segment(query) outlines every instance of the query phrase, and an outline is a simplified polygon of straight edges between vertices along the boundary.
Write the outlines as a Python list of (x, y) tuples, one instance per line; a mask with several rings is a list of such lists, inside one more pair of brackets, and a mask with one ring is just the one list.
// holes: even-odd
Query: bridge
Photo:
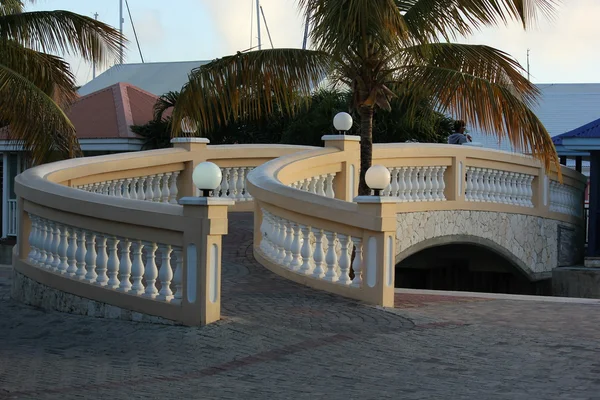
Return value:
[[(36, 306), (84, 314), (91, 308), (101, 308), (103, 316), (189, 325), (204, 325), (220, 319), (222, 287), (228, 275), (222, 272), (223, 235), (236, 234), (228, 231), (228, 214), (253, 213), (252, 252), (258, 264), (286, 279), (322, 291), (386, 307), (394, 307), (394, 289), (403, 281), (402, 267), (414, 263), (415, 257), (431, 249), (444, 249), (451, 245), (482, 249), (532, 282), (547, 280), (555, 267), (581, 263), (584, 240), (583, 198), (585, 176), (563, 167), (561, 179), (528, 156), (470, 147), (418, 143), (374, 145), (373, 163), (388, 167), (392, 179), (382, 196), (357, 196), (360, 144), (358, 136), (323, 136), (324, 147), (269, 145), (209, 145), (205, 138), (174, 138), (174, 148), (63, 161), (31, 168), (17, 177), (14, 188), (18, 198), (18, 241), (13, 254), (13, 297)], [(202, 161), (212, 161), (220, 167), (224, 178), (212, 197), (200, 199), (191, 179), (193, 168)]]

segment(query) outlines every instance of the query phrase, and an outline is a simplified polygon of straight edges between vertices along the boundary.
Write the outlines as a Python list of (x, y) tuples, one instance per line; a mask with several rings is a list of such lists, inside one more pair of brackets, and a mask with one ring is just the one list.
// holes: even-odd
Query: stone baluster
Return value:
[(267, 236), (268, 238), (267, 229), (267, 224), (268, 224), (266, 212), (262, 209), (263, 215), (260, 227), (261, 237), (261, 241), (259, 245), (260, 250), (264, 253), (268, 255), (268, 245)]
[(133, 199), (139, 199), (138, 188), (139, 183), (140, 179), (139, 177), (134, 177), (130, 179), (132, 179), (132, 182), (130, 188), (130, 198)]
[(506, 171), (499, 171), (499, 189), (498, 202), (503, 203), (507, 203), (508, 201), (507, 192), (508, 190), (506, 182), (507, 176), (508, 175)]
[(285, 226), (285, 221), (283, 218), (277, 217), (278, 225), (279, 226), (277, 236), (278, 240), (277, 241), (277, 259), (276, 259), (279, 264), (282, 264), (285, 257), (285, 245), (287, 232)]
[(405, 192), (406, 196), (406, 201), (408, 202), (412, 202), (414, 201), (413, 194), (413, 167), (406, 167), (405, 184), (406, 188)]
[(237, 197), (238, 190), (237, 186), (238, 176), (237, 168), (230, 168), (230, 176), (229, 191), (229, 195), (228, 197), (235, 200)]
[(352, 286), (359, 287), (362, 285), (362, 267), (363, 263), (362, 252), (362, 238), (352, 237), (352, 241), (354, 245), (355, 253), (354, 259), (352, 263), (352, 268), (354, 275), (352, 282)]
[(106, 286), (108, 281), (107, 269), (108, 265), (108, 255), (106, 250), (107, 246), (107, 239), (106, 235), (98, 233), (96, 236), (97, 249), (96, 266), (96, 271), (97, 275), (95, 283), (101, 286)]
[(60, 242), (60, 231), (59, 224), (53, 221), (52, 226), (52, 238), (51, 247), (50, 251), (52, 256), (51, 262), (47, 263), (47, 267), (53, 271), (57, 271), (60, 260), (58, 253), (58, 250)]
[(418, 180), (418, 184), (417, 197), (418, 201), (424, 201), (426, 200), (425, 195), (426, 184), (425, 183), (425, 167), (419, 167), (415, 169), (418, 171), (418, 176), (417, 174)]
[(390, 195), (394, 197), (399, 197), (399, 187), (400, 189), (399, 182), (399, 177), (400, 169), (398, 168), (392, 168), (391, 171), (391, 193)]
[(352, 238), (348, 235), (338, 234), (338, 239), (341, 245), (341, 252), (339, 260), (339, 276), (338, 283), (345, 285), (349, 285), (353, 282), (350, 278), (351, 257), (350, 253), (352, 248)]
[(163, 179), (164, 174), (158, 174), (153, 177), (153, 196), (152, 201), (155, 202), (160, 202), (162, 198), (161, 183), (162, 177)]
[(124, 187), (125, 179), (119, 179), (116, 185), (115, 191), (116, 195), (116, 196), (121, 198), (124, 197), (123, 189)]
[(50, 221), (46, 220), (43, 220), (42, 233), (40, 241), (41, 246), (40, 248), (41, 256), (38, 260), (38, 266), (46, 269), (46, 263), (50, 254), (50, 245), (52, 238), (52, 234), (51, 230)]
[(315, 266), (313, 272), (313, 277), (321, 279), (325, 274), (324, 264), (325, 256), (323, 241), (325, 234), (323, 229), (313, 228), (313, 233), (315, 237), (315, 249), (313, 254), (314, 262)]
[(325, 187), (326, 175), (321, 175), (317, 177), (317, 194), (324, 197), (326, 196)]
[(333, 186), (333, 182), (335, 175), (336, 174), (331, 173), (326, 175), (326, 186), (325, 195), (330, 198), (335, 198), (335, 194)]
[(161, 289), (157, 297), (158, 300), (166, 301), (170, 301), (174, 298), (173, 293), (170, 287), (173, 277), (173, 272), (171, 264), (171, 259), (172, 247), (169, 245), (161, 245), (161, 265), (159, 273), (159, 278), (161, 285)]
[(222, 173), (221, 190), (222, 194), (221, 197), (226, 197), (224, 198), (230, 197), (229, 194), (230, 188), (229, 184), (230, 176), (230, 168), (224, 168)]
[(82, 229), (77, 229), (77, 248), (75, 256), (76, 260), (76, 264), (77, 270), (75, 275), (78, 280), (84, 280), (86, 276), (86, 260), (87, 256), (86, 241), (86, 232)]
[(286, 220), (285, 226), (285, 230), (286, 234), (284, 244), (284, 249), (285, 255), (282, 261), (282, 263), (285, 267), (289, 266), (292, 260), (292, 251), (293, 235), (293, 231), (292, 222)]
[(97, 254), (95, 246), (96, 246), (96, 234), (93, 232), (86, 232), (86, 244), (87, 248), (85, 262), (85, 267), (87, 272), (85, 276), (85, 280), (90, 283), (94, 283), (97, 277), (96, 268), (96, 264)]
[(497, 179), (499, 170), (494, 169), (490, 169), (489, 172), (489, 185), (490, 187), (488, 197), (488, 201), (491, 202), (496, 203), (497, 201), (498, 187), (498, 183)]
[(131, 190), (132, 178), (126, 178), (124, 183), (123, 186), (123, 198), (131, 199)]
[(306, 225), (301, 225), (301, 230), (303, 238), (302, 249), (301, 247), (302, 264), (299, 269), (299, 272), (305, 275), (311, 275), (313, 267), (312, 268), (311, 261), (313, 254), (312, 246), (310, 240), (311, 227)]
[(180, 173), (179, 171), (176, 171), (171, 174), (170, 178), (169, 195), (169, 203), (173, 204), (177, 204), (178, 190), (177, 183), (178, 177)]
[(146, 176), (144, 180), (145, 191), (144, 194), (144, 200), (149, 201), (153, 201), (154, 197), (154, 193), (153, 186), (154, 176)]
[(317, 178), (313, 177), (311, 177), (309, 182), (308, 191), (310, 193), (316, 194), (318, 193), (317, 182)]
[(173, 173), (170, 172), (163, 174), (161, 181), (162, 186), (161, 189), (161, 197), (160, 201), (163, 203), (169, 203), (170, 196), (169, 189), (170, 189), (169, 185), (169, 181), (172, 174)]
[(77, 270), (77, 261), (76, 256), (78, 249), (77, 242), (78, 236), (76, 228), (70, 227), (68, 229), (68, 239), (67, 258), (67, 262), (68, 266), (66, 272), (67, 275), (72, 277), (76, 276)]
[(155, 298), (158, 293), (156, 286), (156, 280), (158, 277), (158, 269), (156, 263), (156, 251), (158, 248), (157, 244), (153, 242), (148, 242), (145, 244), (146, 252), (146, 262), (144, 274), (144, 278), (146, 282), (146, 286), (145, 290), (144, 297)]
[(177, 304), (181, 303), (183, 292), (182, 288), (183, 286), (183, 253), (181, 247), (174, 247), (173, 252), (175, 255), (175, 269), (173, 277), (173, 284), (175, 288), (174, 296), (172, 302)]
[(107, 277), (108, 275), (107, 287), (112, 289), (116, 289), (120, 286), (120, 282), (118, 278), (119, 270), (120, 268), (118, 254), (118, 246), (119, 240), (114, 236), (109, 236), (107, 239), (108, 252), (107, 269)]
[(57, 267), (57, 271), (62, 274), (66, 274), (69, 267), (67, 254), (68, 250), (68, 237), (67, 226), (62, 225), (60, 228), (59, 244), (57, 250), (58, 260)]
[(425, 189), (424, 196), (426, 201), (435, 201), (436, 197), (434, 194), (434, 184), (433, 179), (436, 167), (432, 166), (424, 167)]
[(241, 167), (237, 168), (238, 173), (237, 175), (236, 190), (237, 188), (235, 200), (238, 201), (243, 201), (244, 199), (244, 195), (243, 193), (245, 184), (244, 175), (245, 168), (244, 167)]
[(465, 196), (465, 201), (473, 201), (474, 182), (473, 181), (473, 168), (471, 167), (467, 167), (466, 171), (466, 175)]
[(108, 185), (108, 191), (107, 195), (112, 196), (116, 196), (116, 181), (110, 180), (112, 181), (108, 181), (107, 187)]
[(525, 176), (526, 175), (518, 173), (517, 176), (518, 199), (518, 205), (521, 206), (525, 206), (525, 186), (524, 182), (525, 180)]
[(293, 239), (291, 245), (291, 260), (289, 266), (291, 270), (295, 271), (299, 269), (302, 263), (301, 258), (301, 247), (302, 233), (299, 224), (295, 223), (291, 223), (293, 235)]
[(127, 238), (121, 238), (120, 243), (121, 257), (119, 263), (119, 281), (120, 281), (118, 290), (126, 293), (130, 291), (132, 286), (130, 280), (131, 272), (132, 268), (131, 253), (131, 241)]
[(300, 181), (300, 184), (298, 188), (303, 191), (304, 191), (308, 192), (309, 188), (309, 179), (304, 179)]
[(337, 282), (338, 278), (336, 271), (338, 264), (337, 256), (335, 247), (335, 243), (337, 236), (336, 232), (326, 231), (325, 234), (328, 244), (328, 246), (325, 258), (326, 266), (326, 273), (322, 279), (331, 282)]
[(405, 202), (408, 200), (407, 195), (407, 191), (406, 176), (407, 168), (405, 167), (401, 167), (400, 169), (399, 167), (398, 180), (398, 195), (400, 199), (401, 202)]
[(131, 275), (132, 285), (129, 293), (140, 295), (144, 293), (144, 287), (142, 283), (144, 272), (144, 266), (142, 257), (142, 253), (144, 246), (141, 240), (133, 240), (132, 243), (133, 252), (132, 250), (132, 258)]

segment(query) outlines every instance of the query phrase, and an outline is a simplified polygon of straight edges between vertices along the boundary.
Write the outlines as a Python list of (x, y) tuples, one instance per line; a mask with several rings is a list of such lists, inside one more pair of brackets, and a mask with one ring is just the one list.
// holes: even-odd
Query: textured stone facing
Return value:
[[(561, 264), (566, 263), (574, 264), (583, 258), (583, 228), (576, 225), (550, 219), (527, 215), (478, 211), (433, 211), (397, 214), (396, 248), (396, 263), (411, 254), (411, 247), (436, 238), (459, 236), (468, 236), (480, 238), (490, 241), (520, 261), (520, 266), (529, 275), (547, 273), (559, 265), (559, 247), (560, 247)], [(569, 231), (569, 235), (561, 235), (561, 246), (558, 238), (559, 225), (563, 232)]]
[(171, 325), (176, 322), (159, 317), (123, 309), (118, 307), (84, 298), (55, 289), (51, 288), (29, 278), (13, 269), (13, 275), (11, 291), (11, 297), (16, 300), (26, 304), (44, 309), (59, 311), (79, 315), (84, 315), (101, 318), (116, 319)]

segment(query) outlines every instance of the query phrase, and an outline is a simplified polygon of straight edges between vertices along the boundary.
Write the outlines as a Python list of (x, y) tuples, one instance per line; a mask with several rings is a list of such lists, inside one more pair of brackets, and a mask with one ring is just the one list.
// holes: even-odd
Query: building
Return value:
[[(67, 114), (75, 127), (81, 148), (86, 156), (136, 151), (140, 150), (144, 141), (131, 131), (131, 125), (142, 125), (150, 121), (153, 116), (153, 109), (157, 96), (128, 83), (116, 83), (79, 98), (71, 107)], [(2, 202), (1, 206), (2, 234), (3, 238), (15, 236), (17, 232), (16, 197), (14, 190), (14, 178), (27, 167), (26, 156), (22, 147), (13, 141), (7, 140), (6, 133), (0, 141), (0, 152), (2, 156)]]

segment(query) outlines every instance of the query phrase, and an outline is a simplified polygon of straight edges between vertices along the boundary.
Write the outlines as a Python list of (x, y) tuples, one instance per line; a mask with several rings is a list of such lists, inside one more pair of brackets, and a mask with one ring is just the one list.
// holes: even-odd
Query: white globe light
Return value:
[(372, 165), (367, 171), (365, 175), (365, 180), (368, 186), (372, 189), (376, 191), (376, 196), (378, 191), (385, 189), (390, 183), (391, 179), (391, 175), (389, 171), (385, 166), (381, 165)]
[(337, 114), (336, 114), (333, 120), (333, 124), (336, 130), (341, 131), (347, 131), (351, 130), (353, 124), (353, 120), (350, 114), (349, 114), (345, 112), (341, 112)]
[(184, 133), (188, 134), (195, 133), (197, 130), (197, 125), (193, 120), (188, 117), (184, 117), (181, 121), (181, 128)]
[(222, 173), (220, 168), (215, 164), (211, 162), (202, 162), (194, 168), (192, 176), (192, 180), (195, 186), (202, 191), (204, 196), (208, 196), (208, 191), (216, 189), (221, 183), (222, 179)]

